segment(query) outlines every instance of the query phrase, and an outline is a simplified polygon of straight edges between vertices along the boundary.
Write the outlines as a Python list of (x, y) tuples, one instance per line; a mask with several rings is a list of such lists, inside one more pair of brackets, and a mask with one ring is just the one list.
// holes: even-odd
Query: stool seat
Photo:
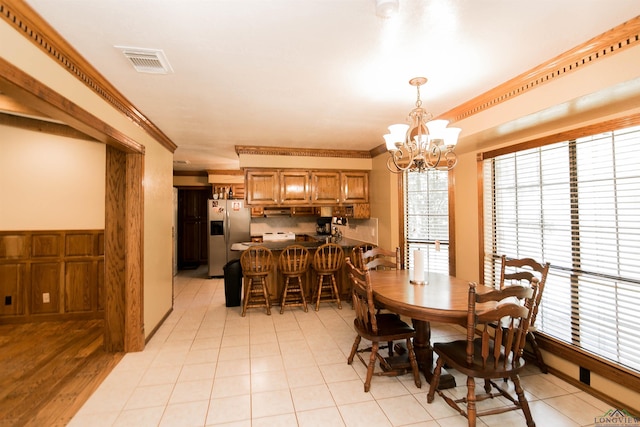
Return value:
[(286, 306), (302, 306), (307, 313), (308, 310), (303, 283), (303, 279), (309, 269), (310, 257), (308, 250), (304, 247), (300, 245), (290, 245), (283, 250), (278, 261), (278, 267), (285, 280), (281, 297), (281, 308), (280, 313), (283, 314)]
[(336, 274), (341, 268), (344, 262), (344, 251), (340, 246), (334, 243), (327, 243), (319, 246), (314, 255), (313, 262), (313, 267), (316, 272), (318, 278), (314, 297), (315, 303), (315, 310), (318, 311), (320, 302), (336, 302), (340, 310), (342, 307), (340, 297), (337, 285)]
[(246, 314), (247, 308), (258, 307), (266, 307), (267, 314), (271, 315), (270, 306), (270, 297), (266, 279), (273, 267), (273, 257), (271, 252), (268, 248), (261, 246), (253, 246), (243, 252), (240, 259), (244, 278), (244, 296), (242, 312), (243, 318)]

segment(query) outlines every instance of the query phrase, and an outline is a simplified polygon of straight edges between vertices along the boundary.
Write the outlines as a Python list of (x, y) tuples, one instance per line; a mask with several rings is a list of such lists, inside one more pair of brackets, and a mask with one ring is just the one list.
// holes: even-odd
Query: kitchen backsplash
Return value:
[[(251, 222), (250, 231), (251, 236), (260, 236), (265, 233), (292, 232), (296, 234), (303, 234), (316, 235), (316, 218), (286, 217), (269, 217), (267, 218), (252, 218)], [(372, 218), (368, 219), (348, 219), (348, 225), (335, 225), (344, 237), (371, 243), (377, 244), (378, 240), (378, 222), (377, 218)]]

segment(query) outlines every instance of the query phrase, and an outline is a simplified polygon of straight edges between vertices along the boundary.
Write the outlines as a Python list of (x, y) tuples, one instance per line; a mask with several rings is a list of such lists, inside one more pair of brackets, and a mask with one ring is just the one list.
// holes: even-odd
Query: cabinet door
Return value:
[(280, 172), (280, 203), (284, 205), (305, 205), (310, 202), (309, 191), (310, 184), (309, 186), (310, 179), (308, 171), (292, 171), (284, 170)]
[(246, 196), (247, 204), (252, 205), (277, 205), (279, 201), (279, 176), (277, 170), (248, 170), (246, 177)]
[(349, 172), (341, 172), (341, 202), (346, 203), (369, 203), (369, 193), (368, 172), (358, 171), (351, 171)]
[(325, 204), (329, 205), (333, 204), (340, 203), (340, 172), (318, 171), (311, 172), (312, 204)]

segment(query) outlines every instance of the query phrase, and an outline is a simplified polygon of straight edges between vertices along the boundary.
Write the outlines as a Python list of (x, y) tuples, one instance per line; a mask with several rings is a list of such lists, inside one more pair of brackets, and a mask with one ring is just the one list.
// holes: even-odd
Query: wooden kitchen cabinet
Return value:
[(341, 195), (341, 203), (369, 203), (369, 186), (368, 179), (369, 175), (368, 172), (356, 171), (344, 171), (340, 173)]
[(252, 205), (277, 205), (279, 202), (279, 195), (280, 185), (279, 174), (278, 170), (260, 169), (248, 170), (245, 177), (246, 184), (245, 187), (247, 204)]
[(340, 177), (340, 172), (336, 171), (311, 171), (311, 180), (312, 196), (311, 203), (321, 205), (319, 204), (330, 205), (340, 203), (341, 194)]
[(283, 170), (279, 172), (280, 184), (280, 204), (285, 205), (305, 205), (310, 203), (310, 177), (308, 171)]

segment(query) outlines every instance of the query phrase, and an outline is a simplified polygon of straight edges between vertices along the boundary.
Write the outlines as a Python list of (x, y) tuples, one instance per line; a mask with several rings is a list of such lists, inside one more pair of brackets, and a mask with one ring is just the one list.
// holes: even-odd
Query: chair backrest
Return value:
[[(364, 243), (356, 246), (352, 248), (351, 255), (351, 261), (356, 268), (362, 269), (363, 267), (362, 262), (362, 258), (360, 254), (365, 252), (376, 247), (376, 245), (368, 243)], [(370, 261), (370, 258), (365, 261)]]
[(309, 252), (306, 248), (300, 245), (290, 245), (285, 248), (280, 255), (278, 262), (279, 270), (284, 274), (297, 274), (305, 272), (308, 268), (310, 260)]
[(361, 260), (363, 267), (368, 270), (375, 269), (390, 269), (401, 270), (401, 263), (400, 248), (396, 247), (395, 251), (390, 251), (380, 247), (376, 247), (362, 253)]
[(243, 252), (240, 259), (242, 268), (244, 274), (267, 274), (271, 271), (273, 260), (272, 252), (267, 247), (257, 245), (259, 246), (251, 246)]
[[(507, 370), (510, 364), (514, 366), (519, 366), (531, 318), (535, 297), (538, 290), (535, 281), (531, 286), (513, 285), (500, 290), (497, 289), (485, 294), (476, 294), (476, 283), (469, 283), (467, 327), (467, 361), (470, 365), (480, 357), (483, 368), (491, 369), (500, 367)], [(480, 346), (481, 354), (475, 354), (474, 340), (479, 333), (482, 342)], [(490, 308), (476, 305), (490, 302)], [(496, 329), (495, 324), (501, 325)]]
[(344, 251), (340, 245), (333, 243), (325, 243), (317, 248), (313, 260), (313, 267), (318, 272), (334, 272), (341, 268), (344, 262)]
[(506, 286), (519, 285), (530, 285), (537, 282), (537, 295), (534, 302), (533, 311), (530, 325), (534, 325), (537, 316), (538, 310), (543, 293), (550, 265), (549, 262), (542, 264), (531, 258), (513, 259), (509, 259), (503, 254), (501, 258), (500, 289), (504, 289)]
[(350, 257), (346, 259), (347, 272), (352, 284), (352, 296), (353, 306), (356, 316), (356, 320), (361, 328), (374, 334), (378, 334), (378, 329), (376, 317), (376, 309), (373, 298), (373, 294), (368, 270), (359, 269), (351, 262)]

